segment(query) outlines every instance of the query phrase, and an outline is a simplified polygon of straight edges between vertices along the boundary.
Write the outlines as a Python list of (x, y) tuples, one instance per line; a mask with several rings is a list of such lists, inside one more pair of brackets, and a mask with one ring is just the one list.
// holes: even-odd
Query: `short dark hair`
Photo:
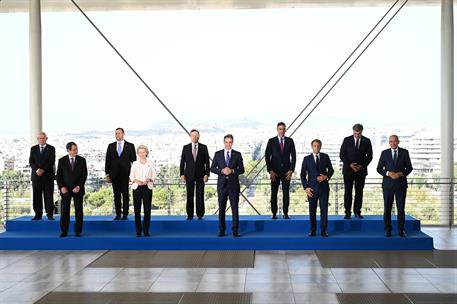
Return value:
[(313, 141), (312, 139), (311, 146), (316, 142), (319, 143), (322, 148), (322, 141), (318, 139), (314, 139)]
[(69, 151), (71, 150), (73, 146), (77, 146), (78, 145), (74, 142), (68, 142), (66, 145), (66, 150)]
[(115, 129), (115, 131), (119, 130), (123, 131), (121, 132), (125, 134), (125, 132), (123, 128), (119, 127)]
[(224, 136), (224, 142), (226, 138), (230, 138), (233, 142), (233, 135), (232, 134), (228, 134)]
[(278, 122), (277, 125), (277, 129), (279, 126), (283, 126), (286, 127), (286, 124), (283, 122)]
[(359, 123), (358, 123), (354, 124), (354, 125), (352, 129), (357, 132), (359, 132), (363, 131), (363, 125)]
[(199, 131), (196, 129), (192, 129), (190, 132), (190, 133), (197, 132), (199, 135)]

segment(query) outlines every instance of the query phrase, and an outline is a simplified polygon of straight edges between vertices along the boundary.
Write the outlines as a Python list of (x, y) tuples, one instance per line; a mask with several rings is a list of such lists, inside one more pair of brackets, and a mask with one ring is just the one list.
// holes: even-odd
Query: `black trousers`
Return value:
[(343, 179), (344, 177), (344, 189), (345, 187), (344, 196), (344, 202), (345, 212), (347, 215), (351, 215), (352, 203), (352, 191), (355, 186), (355, 191), (354, 204), (353, 208), (354, 214), (359, 214), (361, 213), (363, 198), (363, 191), (365, 183), (366, 175), (363, 173), (352, 173), (350, 174), (344, 174)]
[[(138, 186), (138, 188), (133, 191), (134, 207), (135, 219), (136, 233), (140, 235), (142, 231), (145, 234), (149, 233), (150, 222), (151, 216), (152, 194), (152, 190), (145, 185), (143, 186)], [(144, 212), (143, 225), (141, 219), (141, 207), (143, 205)]]
[(406, 198), (407, 190), (406, 188), (398, 189), (393, 188), (391, 189), (383, 189), (384, 205), (384, 221), (385, 231), (391, 231), (392, 229), (391, 219), (391, 215), (394, 198), (396, 203), (397, 210), (397, 214), (398, 230), (400, 232), (404, 230), (405, 222), (405, 202)]
[(83, 221), (83, 201), (84, 195), (80, 194), (75, 194), (70, 191), (65, 194), (60, 195), (62, 199), (61, 204), (61, 217), (60, 222), (61, 232), (67, 234), (69, 229), (70, 217), (70, 210), (71, 198), (73, 198), (75, 211), (75, 224), (74, 229), (75, 233), (82, 233)]
[(122, 215), (127, 216), (129, 212), (129, 177), (122, 176), (112, 180), (112, 184), (114, 197), (114, 200), (116, 216), (120, 216)]
[(54, 187), (54, 180), (50, 178), (41, 178), (38, 180), (32, 182), (33, 200), (33, 209), (37, 218), (41, 218), (43, 213), (43, 197), (44, 199), (44, 205), (47, 216), (53, 216), (54, 212), (54, 203), (53, 199)]
[(239, 220), (239, 189), (229, 189), (227, 181), (225, 186), (221, 188), (218, 187), (218, 193), (219, 215), (219, 231), (225, 232), (226, 227), (225, 216), (226, 218), (227, 199), (229, 199), (232, 212), (232, 232), (238, 232)]
[(319, 203), (320, 211), (320, 225), (321, 231), (326, 231), (328, 223), (328, 206), (329, 190), (320, 190), (318, 191), (314, 191), (313, 197), (308, 197), (309, 205), (309, 212), (310, 222), (311, 226), (309, 230), (316, 231), (317, 221), (317, 207)]
[(194, 195), (195, 193), (195, 198), (196, 214), (199, 218), (203, 217), (205, 213), (204, 196), (204, 190), (205, 184), (202, 177), (194, 181), (186, 181), (186, 193), (187, 197), (186, 206), (187, 217), (193, 217), (194, 213)]
[(283, 214), (287, 215), (289, 210), (289, 194), (290, 180), (287, 180), (284, 176), (280, 178), (279, 175), (274, 182), (272, 180), (271, 185), (271, 210), (273, 215), (276, 215), (278, 211), (278, 201), (277, 197), (280, 183), (282, 184), (283, 198)]

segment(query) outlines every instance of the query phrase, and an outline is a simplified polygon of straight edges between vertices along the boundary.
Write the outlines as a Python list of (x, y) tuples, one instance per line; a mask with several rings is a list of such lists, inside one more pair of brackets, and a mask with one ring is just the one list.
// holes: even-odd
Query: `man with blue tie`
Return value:
[(218, 175), (217, 190), (218, 194), (219, 214), (219, 230), (218, 237), (224, 237), (226, 228), (225, 219), (226, 209), (227, 203), (227, 199), (229, 199), (232, 212), (232, 232), (234, 237), (240, 237), (238, 228), (239, 224), (239, 215), (238, 208), (240, 189), (239, 175), (243, 174), (245, 170), (241, 153), (232, 149), (233, 141), (233, 136), (229, 134), (224, 137), (224, 145), (225, 149), (215, 152), (211, 166), (211, 172)]
[(328, 181), (332, 176), (334, 172), (329, 156), (324, 153), (320, 153), (322, 142), (318, 139), (314, 139), (311, 144), (312, 150), (313, 151), (309, 156), (304, 157), (300, 174), (303, 187), (308, 197), (309, 207), (309, 213), (311, 226), (309, 236), (315, 236), (317, 223), (316, 214), (318, 202), (320, 207), (321, 217), (320, 223), (321, 233), (322, 237), (328, 237), (327, 229), (328, 217), (328, 209), (329, 187)]
[[(128, 220), (129, 204), (129, 177), (132, 163), (136, 160), (136, 152), (134, 144), (127, 142), (124, 138), (125, 133), (123, 128), (117, 128), (115, 131), (115, 135), (116, 141), (108, 145), (105, 161), (105, 170), (107, 182), (112, 184), (114, 199), (115, 211), (116, 215), (114, 220), (121, 220), (121, 214), (122, 216), (122, 220)], [(122, 197), (122, 203), (121, 200), (121, 195)]]
[(399, 140), (397, 135), (391, 135), (389, 138), (390, 149), (387, 149), (382, 152), (380, 158), (377, 168), (377, 172), (383, 176), (383, 180), (382, 184), (384, 201), (384, 217), (385, 237), (391, 237), (392, 235), (391, 215), (394, 198), (395, 196), (397, 211), (398, 235), (405, 238), (407, 235), (404, 227), (405, 223), (405, 203), (407, 191), (407, 177), (413, 170), (408, 150), (398, 147)]
[(267, 167), (267, 171), (269, 172), (271, 181), (271, 203), (272, 219), (277, 219), (276, 215), (278, 211), (277, 194), (278, 196), (279, 185), (282, 184), (283, 198), (283, 219), (289, 219), (288, 213), (289, 209), (289, 190), (291, 177), (295, 169), (296, 159), (296, 153), (293, 139), (285, 136), (286, 126), (282, 121), (277, 124), (277, 136), (269, 139), (265, 152), (265, 159)]

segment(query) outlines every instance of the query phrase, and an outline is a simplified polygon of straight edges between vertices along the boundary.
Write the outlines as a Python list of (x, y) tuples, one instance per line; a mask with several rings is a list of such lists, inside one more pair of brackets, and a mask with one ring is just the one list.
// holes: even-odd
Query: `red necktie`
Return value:
[(284, 141), (283, 137), (281, 137), (280, 142), (281, 153), (285, 152), (284, 151)]

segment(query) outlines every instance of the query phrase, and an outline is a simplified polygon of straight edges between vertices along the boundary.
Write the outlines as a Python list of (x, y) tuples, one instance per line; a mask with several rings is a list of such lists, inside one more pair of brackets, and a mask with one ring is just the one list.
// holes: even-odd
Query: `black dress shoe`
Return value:
[(122, 220), (128, 220), (128, 216), (126, 215), (125, 214), (122, 218)]
[(240, 237), (241, 236), (238, 232), (234, 232), (232, 233), (234, 237)]
[(137, 233), (136, 236), (137, 237), (141, 237), (141, 233)]
[(316, 231), (315, 230), (311, 230), (308, 234), (311, 238), (312, 237), (316, 236)]
[(202, 220), (204, 218), (202, 217), (198, 217), (198, 220)]
[(404, 230), (400, 231), (399, 231), (398, 235), (401, 237), (407, 237), (406, 231)]
[(219, 237), (224, 237), (225, 235), (226, 234), (222, 231), (219, 231), (218, 236)]
[(41, 220), (43, 218), (39, 217), (36, 216), (32, 218), (32, 222), (33, 221)]
[(328, 231), (321, 231), (321, 236), (324, 237), (328, 237), (329, 236), (327, 232)]
[(115, 216), (113, 220), (119, 220), (122, 218), (120, 216), (116, 216), (116, 218)]
[(53, 216), (52, 215), (48, 215), (47, 218), (49, 220), (54, 221), (55, 220)]
[(81, 233), (75, 233), (75, 237), (81, 237), (82, 236)]
[(274, 220), (278, 219), (277, 218), (276, 214), (273, 214), (272, 219)]
[(192, 220), (194, 218), (189, 216), (188, 215), (187, 220)]
[(284, 214), (283, 217), (283, 219), (290, 219), (290, 217), (286, 214)]
[(147, 233), (144, 233), (145, 238), (146, 237), (150, 237), (150, 233), (149, 232), (145, 232)]
[(66, 237), (67, 237), (67, 233), (61, 233), (60, 236), (61, 238)]
[(392, 232), (389, 230), (387, 231), (385, 231), (385, 236), (387, 237), (391, 237), (392, 236)]
[(344, 217), (344, 219), (350, 219), (351, 217), (351, 215), (350, 214), (346, 214)]
[(360, 214), (355, 214), (355, 217), (361, 219), (365, 218), (359, 213)]

